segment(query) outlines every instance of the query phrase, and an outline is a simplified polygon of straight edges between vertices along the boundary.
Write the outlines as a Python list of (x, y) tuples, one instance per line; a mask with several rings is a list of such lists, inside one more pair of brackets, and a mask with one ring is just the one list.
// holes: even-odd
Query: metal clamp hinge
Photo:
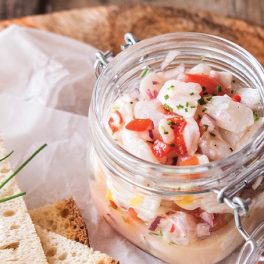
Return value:
[[(237, 196), (236, 195), (242, 190), (250, 184), (254, 182), (258, 177), (262, 177), (264, 172), (264, 160), (259, 160), (252, 165), (244, 169), (244, 172), (240, 173), (236, 180), (231, 183), (223, 188), (219, 190), (220, 189), (216, 189), (212, 190), (217, 194), (217, 199), (219, 203), (224, 203), (230, 208), (234, 211), (234, 215), (235, 225), (237, 229), (242, 236), (246, 241), (248, 243), (250, 243), (253, 253), (257, 246), (256, 242), (252, 239), (250, 235), (243, 226), (241, 221), (241, 217), (246, 215), (248, 213), (250, 204), (251, 204), (251, 199), (243, 199)], [(231, 176), (238, 176), (236, 172)]]
[[(107, 52), (98, 51), (96, 54), (96, 60), (94, 66), (96, 77), (99, 77), (100, 73), (101, 75), (102, 70), (106, 68), (109, 62), (109, 58), (113, 57), (113, 55), (112, 51), (105, 51)], [(131, 33), (126, 33), (124, 36), (125, 44), (121, 45), (121, 50), (124, 50), (130, 46), (136, 44), (139, 40)]]

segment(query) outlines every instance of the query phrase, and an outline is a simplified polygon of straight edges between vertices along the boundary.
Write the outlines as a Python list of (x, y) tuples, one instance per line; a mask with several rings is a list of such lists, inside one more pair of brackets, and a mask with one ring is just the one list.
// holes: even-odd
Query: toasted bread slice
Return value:
[(70, 264), (68, 263), (75, 264), (117, 264), (117, 262), (109, 256), (105, 254), (95, 251), (87, 246), (75, 241), (66, 238), (62, 236), (52, 232), (50, 232), (36, 225), (36, 229), (39, 236), (45, 253), (49, 264)]
[(35, 209), (29, 211), (31, 217), (34, 224), (39, 226), (49, 231), (51, 231), (67, 238), (86, 245), (89, 246), (88, 234), (85, 223), (75, 202), (72, 198), (68, 198), (70, 199), (65, 199), (49, 205)]
[[(26, 206), (22, 197), (20, 197), (0, 204), (0, 264), (26, 264), (30, 263), (35, 264), (46, 264), (47, 260), (41, 245), (40, 240), (36, 232), (35, 228), (27, 211)], [(15, 181), (11, 180), (5, 187), (0, 190), (0, 198), (15, 194), (20, 191)], [(0, 162), (0, 182), (1, 182), (12, 173), (9, 162), (5, 160)], [(5, 156), (6, 151), (3, 146), (3, 143), (0, 139), (0, 158)]]

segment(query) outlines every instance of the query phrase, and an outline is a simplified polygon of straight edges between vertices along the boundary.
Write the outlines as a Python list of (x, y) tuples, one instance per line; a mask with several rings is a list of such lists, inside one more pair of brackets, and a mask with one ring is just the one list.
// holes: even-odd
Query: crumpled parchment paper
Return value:
[[(47, 143), (48, 147), (35, 158), (17, 177), (21, 189), (27, 192), (26, 201), (29, 208), (35, 208), (69, 196), (73, 196), (81, 210), (86, 222), (92, 247), (96, 249), (109, 254), (124, 264), (158, 264), (162, 262), (139, 249), (116, 233), (97, 213), (90, 196), (89, 189), (89, 140), (87, 115), (91, 93), (95, 80), (93, 66), (96, 49), (90, 46), (68, 38), (49, 33), (31, 29), (27, 29), (16, 26), (12, 26), (0, 33), (0, 134), (5, 139), (6, 148), (16, 150), (11, 159), (13, 168), (43, 143)], [(224, 263), (234, 263), (234, 259), (229, 261)]]

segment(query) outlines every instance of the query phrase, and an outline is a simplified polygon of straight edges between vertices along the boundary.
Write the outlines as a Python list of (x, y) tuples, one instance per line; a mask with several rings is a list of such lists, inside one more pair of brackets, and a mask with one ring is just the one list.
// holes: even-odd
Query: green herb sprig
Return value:
[(10, 157), (14, 152), (13, 149), (11, 152), (4, 157), (0, 159), (0, 163), (1, 162)]
[[(19, 165), (15, 171), (2, 182), (0, 184), (0, 189), (1, 189), (11, 180), (25, 167), (28, 163), (44, 149), (47, 145), (48, 144), (44, 144), (36, 150), (31, 156)], [(20, 197), (26, 195), (26, 192), (22, 192), (9, 196), (1, 198), (0, 199), (0, 203), (1, 203)], [(11, 151), (10, 153), (1, 159), (0, 158), (0, 162), (6, 159), (11, 156), (14, 152), (15, 151)]]
[(140, 74), (140, 78), (144, 78), (150, 71), (150, 67), (148, 66), (144, 69), (143, 70)]

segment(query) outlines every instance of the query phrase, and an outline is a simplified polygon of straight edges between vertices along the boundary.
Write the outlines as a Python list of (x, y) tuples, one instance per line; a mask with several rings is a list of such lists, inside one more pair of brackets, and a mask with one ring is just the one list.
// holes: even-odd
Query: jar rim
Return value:
[[(128, 152), (116, 143), (111, 137), (99, 120), (98, 113), (95, 109), (96, 91), (105, 82), (104, 74), (109, 75), (113, 77), (117, 71), (121, 61), (128, 60), (140, 50), (147, 52), (149, 46), (153, 47), (161, 46), (167, 41), (178, 40), (183, 38), (198, 41), (198, 45), (201, 39), (208, 41), (211, 43), (220, 43), (239, 53), (255, 70), (258, 79), (262, 87), (264, 87), (264, 72), (262, 67), (255, 57), (238, 45), (230, 41), (220, 37), (202, 33), (190, 32), (178, 32), (174, 33), (170, 33), (153, 37), (141, 41), (123, 51), (111, 60), (107, 68), (103, 70), (97, 81), (94, 89), (92, 101), (90, 109), (90, 115), (94, 113), (100, 130), (99, 137), (101, 137), (100, 141), (103, 145), (105, 144), (104, 148), (111, 148), (111, 152), (113, 157), (118, 164), (121, 164), (119, 159), (124, 157), (124, 162), (121, 163), (127, 168), (132, 169), (141, 168), (140, 174), (147, 178), (153, 178), (149, 171), (155, 171), (155, 179), (164, 181), (163, 173), (170, 176), (167, 180), (172, 178), (174, 182), (186, 182), (186, 180), (181, 180), (175, 176), (179, 174), (191, 174), (207, 172), (214, 168), (223, 168), (232, 164), (237, 164), (236, 168), (241, 167), (246, 162), (255, 158), (257, 153), (263, 148), (259, 146), (264, 138), (264, 126), (263, 121), (260, 127), (246, 145), (239, 150), (220, 160), (213, 161), (206, 164), (191, 166), (177, 166), (160, 164), (156, 164), (137, 157)], [(264, 92), (259, 88), (262, 106), (264, 106), (263, 100), (264, 96)], [(204, 180), (208, 181), (208, 178), (204, 179), (191, 179), (192, 182), (203, 182)], [(161, 177), (157, 178), (157, 174), (161, 174)], [(214, 180), (220, 180), (218, 178)], [(189, 183), (190, 179), (187, 180)]]

